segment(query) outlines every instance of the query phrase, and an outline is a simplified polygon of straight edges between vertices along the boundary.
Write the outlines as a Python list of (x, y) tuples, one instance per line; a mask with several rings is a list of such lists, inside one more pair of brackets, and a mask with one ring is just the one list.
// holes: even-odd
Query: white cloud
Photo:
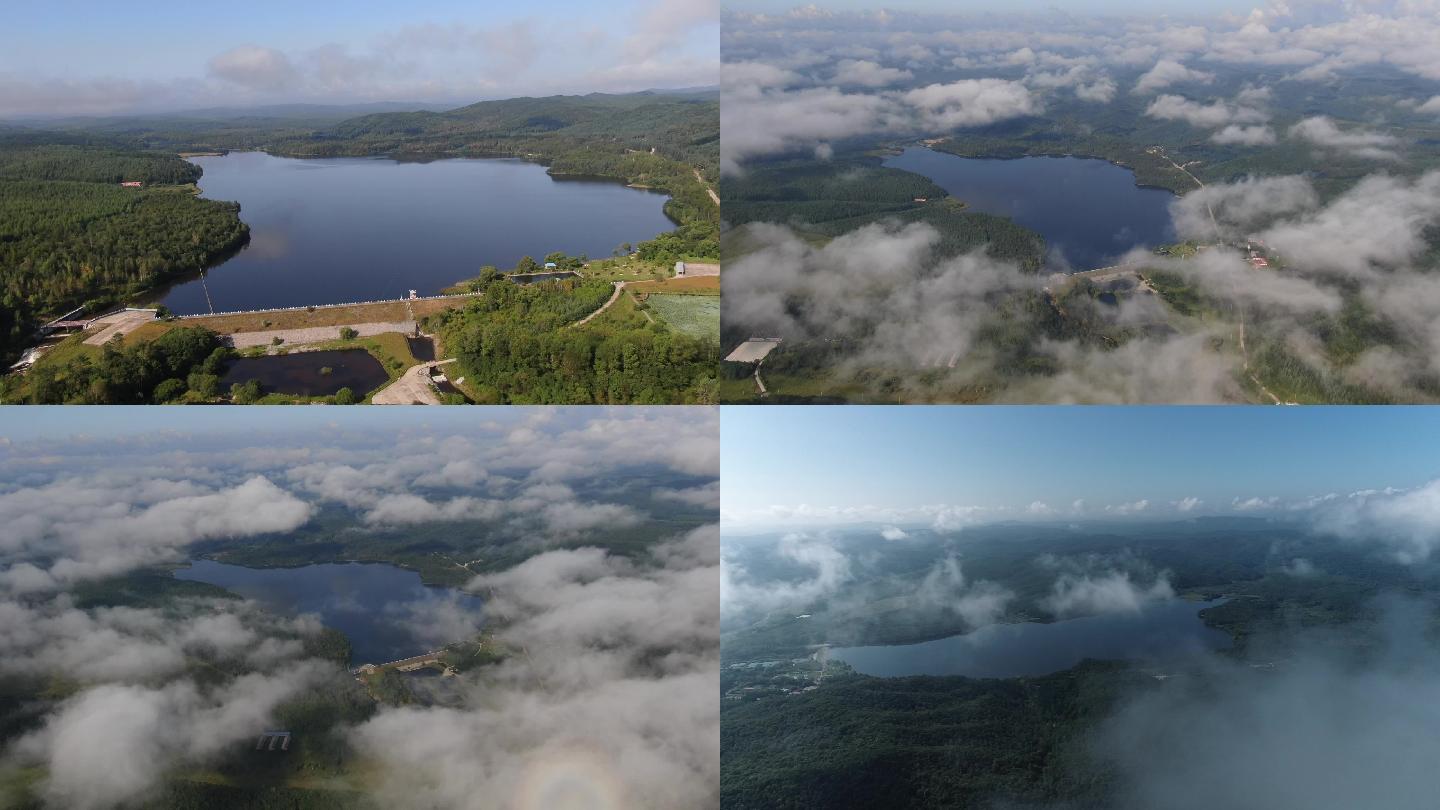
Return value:
[(1211, 135), (1211, 140), (1216, 143), (1229, 145), (1234, 144), (1253, 146), (1274, 144), (1278, 140), (1275, 132), (1270, 126), (1241, 126), (1232, 124)]
[(1153, 68), (1140, 77), (1134, 89), (1135, 93), (1142, 94), (1166, 88), (1178, 83), (1197, 83), (1208, 84), (1214, 80), (1214, 74), (1189, 68), (1177, 61), (1165, 59), (1156, 63)]
[(1397, 161), (1401, 159), (1396, 149), (1400, 144), (1400, 140), (1393, 136), (1357, 128), (1342, 130), (1329, 117), (1317, 116), (1302, 120), (1289, 130), (1290, 137), (1311, 143), (1318, 147), (1365, 159), (1385, 161)]
[(251, 45), (244, 45), (226, 51), (213, 57), (208, 64), (208, 70), (212, 76), (251, 90), (276, 91), (292, 85), (299, 79), (299, 72), (296, 67), (284, 53), (275, 49)]
[(1112, 613), (1138, 613), (1148, 601), (1173, 598), (1174, 592), (1167, 578), (1159, 575), (1148, 588), (1135, 583), (1128, 572), (1112, 571), (1099, 575), (1064, 573), (1054, 583), (1051, 594), (1042, 601), (1043, 607), (1061, 617)]
[(841, 60), (836, 66), (832, 81), (838, 86), (885, 87), (912, 78), (913, 74), (907, 70), (885, 67), (869, 60)]

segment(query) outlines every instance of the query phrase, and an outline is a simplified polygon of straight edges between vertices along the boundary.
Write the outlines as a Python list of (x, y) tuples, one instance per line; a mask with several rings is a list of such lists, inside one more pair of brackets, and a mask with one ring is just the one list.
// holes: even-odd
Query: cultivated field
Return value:
[(645, 299), (646, 305), (660, 318), (676, 330), (692, 337), (718, 339), (720, 324), (720, 300), (717, 296), (670, 294), (650, 294)]

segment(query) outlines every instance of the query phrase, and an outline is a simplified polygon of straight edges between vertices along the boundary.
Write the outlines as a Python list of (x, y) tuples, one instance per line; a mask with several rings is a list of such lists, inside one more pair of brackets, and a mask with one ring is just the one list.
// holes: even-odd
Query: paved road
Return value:
[(411, 367), (398, 379), (372, 396), (371, 403), (379, 405), (437, 405), (442, 404), (428, 377), (428, 368), (433, 365), (443, 365), (456, 362), (454, 358), (436, 362), (427, 362)]
[(99, 346), (103, 345), (116, 335), (124, 335), (155, 319), (155, 314), (154, 310), (122, 310), (122, 311), (96, 319), (92, 322), (92, 326), (97, 325), (101, 327), (99, 331), (85, 339), (84, 344)]

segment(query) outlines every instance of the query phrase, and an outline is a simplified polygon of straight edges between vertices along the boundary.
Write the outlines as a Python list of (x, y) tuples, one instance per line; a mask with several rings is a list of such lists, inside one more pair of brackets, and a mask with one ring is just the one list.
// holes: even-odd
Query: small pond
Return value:
[(329, 396), (344, 388), (349, 388), (360, 398), (387, 381), (388, 376), (383, 366), (373, 355), (362, 349), (342, 349), (237, 358), (231, 362), (220, 382), (221, 391), (228, 391), (231, 385), (257, 379), (266, 393), (275, 392), (299, 396)]
[(429, 362), (436, 360), (434, 339), (427, 337), (423, 337), (407, 336), (407, 341), (410, 352), (416, 360), (423, 362)]

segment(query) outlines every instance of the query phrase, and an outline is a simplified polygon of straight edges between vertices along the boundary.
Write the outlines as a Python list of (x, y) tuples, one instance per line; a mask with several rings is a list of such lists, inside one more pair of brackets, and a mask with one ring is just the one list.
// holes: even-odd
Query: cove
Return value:
[(1132, 659), (1163, 660), (1231, 646), (1229, 635), (1204, 625), (1197, 613), (1206, 608), (1222, 604), (1224, 599), (1201, 603), (1178, 600), (1150, 603), (1139, 612), (1084, 617), (1050, 623), (1030, 622), (992, 625), (972, 632), (917, 644), (832, 648), (829, 655), (844, 661), (861, 674), (884, 677), (916, 675), (955, 675), (978, 678), (1034, 677), (1068, 669), (1085, 659), (1112, 660)]
[(1047, 266), (1056, 271), (1080, 271), (1106, 267), (1132, 248), (1151, 248), (1176, 241), (1169, 205), (1176, 198), (1168, 190), (1136, 187), (1134, 172), (1100, 159), (1067, 157), (1030, 157), (1015, 159), (966, 158), (922, 147), (911, 147), (883, 161), (884, 166), (909, 171), (927, 177), (972, 210), (1005, 217), (1044, 236), (1048, 249)]
[(476, 274), (485, 264), (510, 269), (526, 254), (538, 259), (551, 252), (606, 257), (621, 243), (644, 241), (675, 227), (662, 210), (667, 196), (609, 181), (552, 178), (541, 165), (514, 159), (446, 159), (420, 163), (380, 158), (293, 159), (256, 152), (234, 152), (227, 155), (191, 158), (204, 172), (199, 184), (205, 198), (240, 202), (240, 218), (251, 227), (247, 246), (200, 277), (177, 283), (159, 301), (178, 315), (218, 312), (403, 298), (412, 288), (424, 296)]
[(175, 577), (220, 586), (285, 615), (316, 613), (324, 624), (345, 633), (352, 645), (351, 664), (384, 663), (423, 653), (447, 642), (462, 640), (433, 637), (417, 610), (453, 601), (455, 608), (478, 616), (482, 600), (458, 591), (424, 586), (418, 573), (387, 564), (334, 563), (314, 564), (296, 568), (256, 569), (204, 560), (193, 560), (189, 568), (175, 570)]

